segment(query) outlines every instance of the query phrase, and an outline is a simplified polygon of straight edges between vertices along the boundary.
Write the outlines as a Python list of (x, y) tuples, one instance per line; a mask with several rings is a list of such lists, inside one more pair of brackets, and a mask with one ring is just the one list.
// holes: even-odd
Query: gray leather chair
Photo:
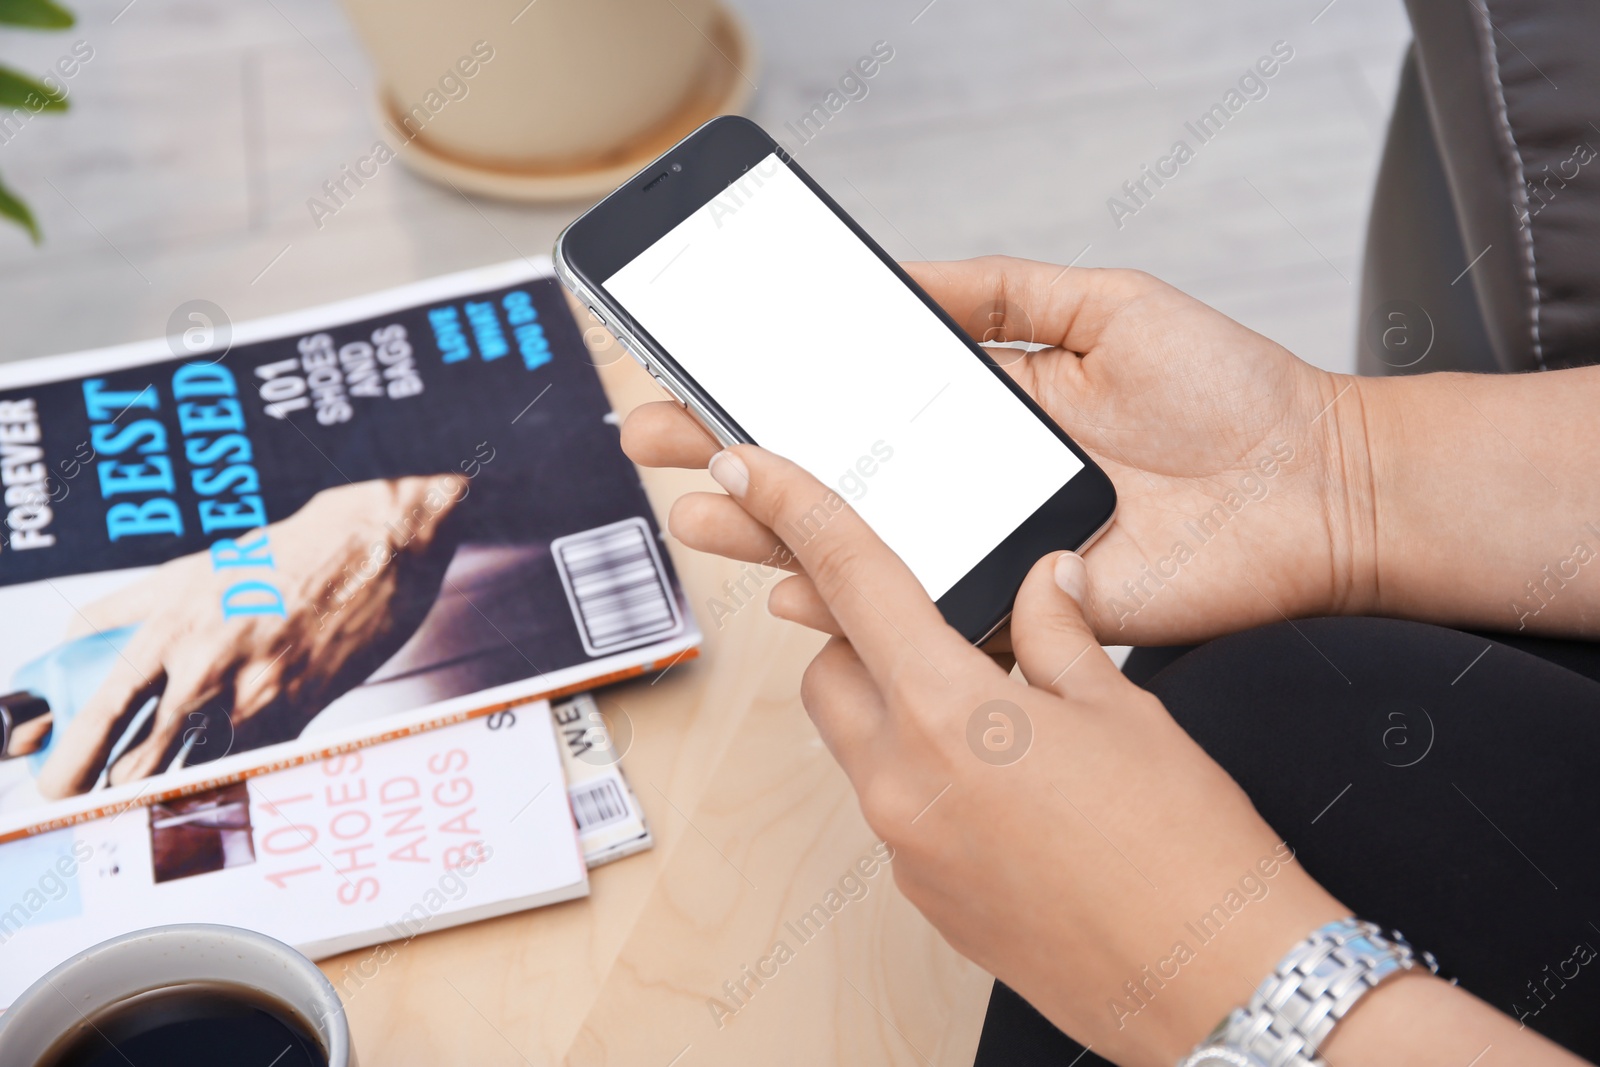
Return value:
[(1418, 373), (1437, 370), (1532, 371), (1600, 362), (1600, 3), (1582, 0), (1407, 0), (1415, 41), (1405, 65), (1373, 202), (1364, 264), (1358, 367), (1366, 374)]

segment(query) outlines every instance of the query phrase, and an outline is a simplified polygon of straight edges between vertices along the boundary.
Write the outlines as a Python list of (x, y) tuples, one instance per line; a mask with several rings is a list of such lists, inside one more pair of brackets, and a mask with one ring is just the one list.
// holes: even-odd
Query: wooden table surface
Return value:
[[(369, 951), (324, 960), (322, 969), (343, 989), (360, 1059), (369, 1065), (627, 1065), (631, 1067), (707, 1067), (718, 1064), (913, 1064), (963, 1067), (973, 1060), (992, 979), (953, 951), (900, 894), (887, 867), (861, 878), (876, 844), (845, 777), (822, 745), (798, 698), (800, 676), (822, 638), (768, 615), (763, 594), (715, 626), (703, 605), (742, 566), (692, 551), (669, 539), (670, 550), (705, 634), (702, 655), (659, 676), (599, 691), (601, 705), (626, 752), (623, 763), (656, 834), (654, 849), (593, 871), (589, 898), (416, 937), (365, 983), (345, 976)], [(606, 337), (594, 358), (618, 415), (665, 394)], [(704, 472), (644, 471), (645, 484), (660, 518), (684, 491), (716, 488)]]

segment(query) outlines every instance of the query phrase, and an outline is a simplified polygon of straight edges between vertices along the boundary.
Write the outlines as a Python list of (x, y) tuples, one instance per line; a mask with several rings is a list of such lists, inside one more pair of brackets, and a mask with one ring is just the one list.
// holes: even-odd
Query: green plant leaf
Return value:
[(31, 111), (64, 111), (68, 109), (68, 101), (63, 95), (31, 77), (0, 66), (0, 107), (15, 108), (26, 108)]
[(0, 181), (0, 217), (8, 219), (27, 230), (36, 246), (41, 240), (41, 232), (30, 209), (7, 188), (4, 183)]
[(0, 0), (0, 24), (12, 25), (43, 29), (64, 29), (75, 25), (75, 18), (70, 11), (51, 0)]

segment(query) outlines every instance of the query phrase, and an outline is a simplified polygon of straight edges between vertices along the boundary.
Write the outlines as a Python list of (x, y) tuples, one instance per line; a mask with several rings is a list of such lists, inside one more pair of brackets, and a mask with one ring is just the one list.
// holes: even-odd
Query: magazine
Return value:
[(590, 869), (651, 847), (653, 840), (641, 807), (626, 778), (621, 765), (622, 749), (630, 739), (616, 740), (594, 698), (586, 692), (553, 704), (552, 713), (558, 736), (574, 818), (585, 860)]
[(635, 470), (618, 449), (616, 423), (548, 259), (486, 268), (228, 329), (210, 309), (178, 314), (167, 339), (0, 367), (0, 471), (6, 516), (0, 562), (0, 841), (175, 798), (328, 755), (665, 667), (695, 654), (699, 638)]
[(109, 937), (149, 926), (178, 922), (212, 922), (258, 930), (319, 958), (383, 942), (391, 952), (420, 933), (586, 895), (587, 877), (564, 787), (564, 749), (556, 740), (551, 705), (538, 700), (431, 732), (324, 758), (292, 768), (0, 845), (0, 1008), (57, 963)]

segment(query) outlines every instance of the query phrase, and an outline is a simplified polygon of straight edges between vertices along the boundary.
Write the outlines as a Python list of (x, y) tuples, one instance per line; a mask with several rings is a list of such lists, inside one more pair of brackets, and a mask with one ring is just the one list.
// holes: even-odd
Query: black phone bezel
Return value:
[(982, 346), (973, 341), (918, 284), (757, 124), (741, 117), (727, 115), (707, 122), (568, 226), (558, 246), (558, 258), (600, 306), (596, 309), (607, 321), (619, 322), (705, 411), (715, 412), (739, 441), (759, 445), (627, 311), (605, 288), (602, 282), (774, 153), (795, 173), (906, 286), (1083, 462), (1084, 466), (936, 602), (946, 621), (971, 641), (981, 641), (1008, 618), (1018, 588), (1032, 565), (1050, 551), (1081, 548), (1108, 525), (1116, 509), (1117, 494), (1108, 476), (1080, 446), (1055, 423)]

